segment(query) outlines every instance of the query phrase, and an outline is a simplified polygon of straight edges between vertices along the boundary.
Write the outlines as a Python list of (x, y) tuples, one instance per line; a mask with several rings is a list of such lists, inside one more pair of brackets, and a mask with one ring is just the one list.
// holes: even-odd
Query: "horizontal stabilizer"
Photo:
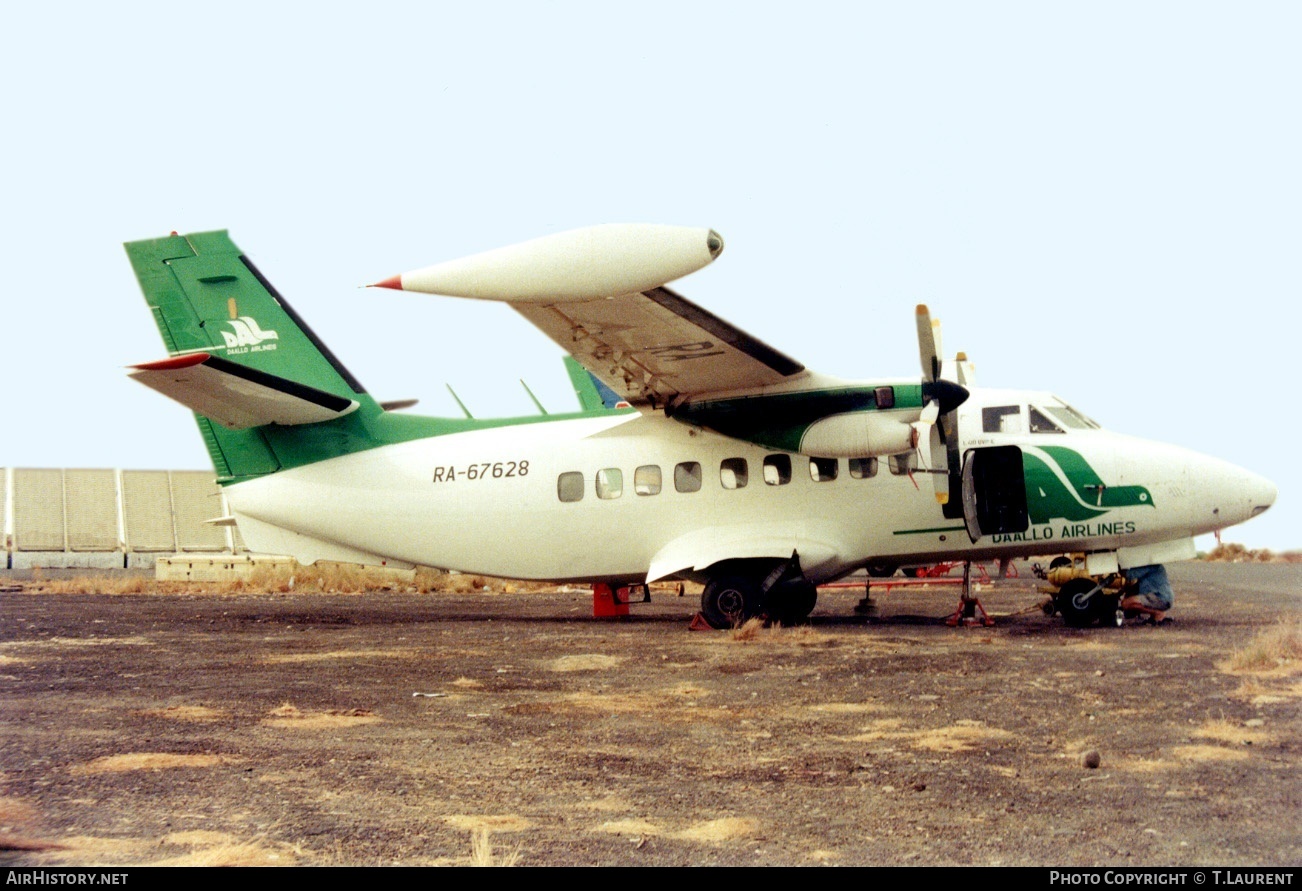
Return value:
[(133, 366), (129, 376), (228, 428), (238, 430), (272, 424), (291, 426), (330, 421), (348, 414), (359, 407), (359, 402), (201, 352)]

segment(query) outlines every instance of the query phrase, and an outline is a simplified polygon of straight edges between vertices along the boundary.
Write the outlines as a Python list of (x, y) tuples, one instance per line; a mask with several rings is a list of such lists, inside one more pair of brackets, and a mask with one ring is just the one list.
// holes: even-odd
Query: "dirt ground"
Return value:
[(1074, 630), (1039, 611), (1035, 582), (1024, 578), (981, 593), (994, 628), (949, 628), (943, 622), (957, 595), (947, 587), (879, 594), (877, 616), (855, 616), (856, 590), (826, 591), (808, 627), (731, 632), (688, 630), (696, 602), (663, 592), (622, 620), (594, 620), (587, 590), (534, 594), (82, 594), (0, 593), (0, 861), (12, 865), (238, 864), (803, 865), (940, 864), (1079, 865), (1302, 865), (1299, 752), (1300, 665), (1295, 658), (1236, 668), (1230, 660), (1272, 636), (1297, 638), (1301, 565), (1190, 564), (1171, 567), (1178, 601), (1172, 626)]

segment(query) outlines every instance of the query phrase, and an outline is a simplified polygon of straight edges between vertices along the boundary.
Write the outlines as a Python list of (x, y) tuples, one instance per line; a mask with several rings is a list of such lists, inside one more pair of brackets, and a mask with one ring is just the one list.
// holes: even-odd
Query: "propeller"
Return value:
[[(936, 500), (943, 505), (948, 504), (951, 478), (956, 478), (960, 470), (956, 410), (969, 396), (968, 390), (962, 385), (942, 378), (940, 321), (931, 318), (928, 308), (920, 303), (916, 311), (919, 351), (923, 374), (922, 385), (924, 407), (918, 420), (913, 423), (913, 445), (916, 450), (919, 468), (932, 476)], [(965, 377), (970, 368), (963, 357), (959, 364), (960, 375)]]

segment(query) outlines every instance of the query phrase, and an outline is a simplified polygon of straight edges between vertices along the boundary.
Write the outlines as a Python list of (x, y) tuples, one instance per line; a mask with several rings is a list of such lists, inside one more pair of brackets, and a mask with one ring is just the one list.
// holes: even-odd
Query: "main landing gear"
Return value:
[(790, 559), (774, 564), (769, 561), (730, 561), (716, 567), (702, 594), (701, 614), (709, 625), (719, 630), (739, 626), (751, 618), (762, 616), (781, 625), (798, 624), (806, 620), (817, 604), (817, 587), (805, 578), (800, 568), (798, 555), (794, 553)]

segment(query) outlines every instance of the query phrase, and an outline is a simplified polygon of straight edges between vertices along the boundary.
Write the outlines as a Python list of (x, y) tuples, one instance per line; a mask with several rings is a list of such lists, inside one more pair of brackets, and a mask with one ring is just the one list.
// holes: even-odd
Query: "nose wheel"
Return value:
[(1064, 584), (1054, 599), (1054, 603), (1067, 626), (1079, 628), (1089, 627), (1097, 623), (1121, 627), (1124, 623), (1124, 612), (1119, 607), (1119, 596), (1108, 592), (1092, 578), (1075, 578)]

